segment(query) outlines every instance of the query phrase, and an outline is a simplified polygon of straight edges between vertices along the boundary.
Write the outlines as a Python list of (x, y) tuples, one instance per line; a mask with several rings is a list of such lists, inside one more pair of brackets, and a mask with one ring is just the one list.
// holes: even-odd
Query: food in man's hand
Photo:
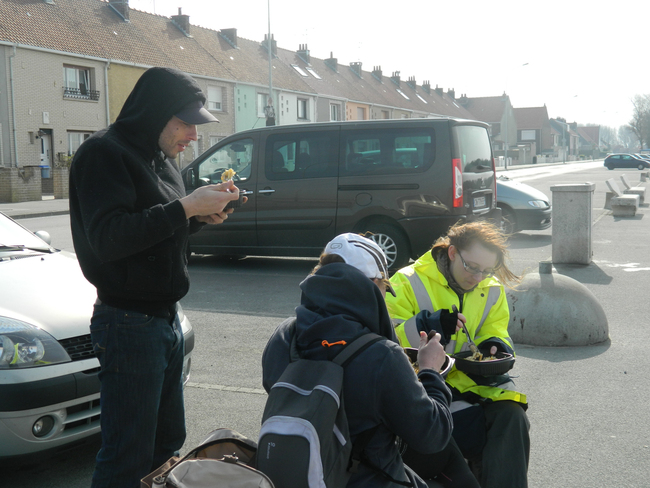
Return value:
[(221, 181), (224, 182), (232, 180), (236, 173), (233, 169), (229, 168), (222, 173), (221, 177)]

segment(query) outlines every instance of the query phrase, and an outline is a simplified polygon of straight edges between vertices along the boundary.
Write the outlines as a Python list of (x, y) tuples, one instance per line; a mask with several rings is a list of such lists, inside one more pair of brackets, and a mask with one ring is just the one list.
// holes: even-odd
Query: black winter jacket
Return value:
[(194, 100), (206, 101), (197, 83), (190, 77), (176, 70), (164, 68), (151, 68), (143, 74), (127, 99), (115, 123), (92, 136), (81, 145), (73, 160), (70, 175), (70, 213), (73, 241), (83, 274), (97, 288), (100, 301), (115, 307), (163, 317), (174, 313), (176, 302), (186, 294), (189, 288), (186, 254), (188, 234), (202, 226), (193, 219), (188, 220), (179, 199), (186, 194), (177, 164), (164, 156), (158, 145), (160, 134), (172, 116)]
[[(442, 377), (432, 370), (422, 370), (417, 377), (404, 352), (397, 342), (384, 301), (378, 287), (355, 268), (343, 263), (332, 263), (324, 266), (301, 283), (301, 304), (296, 310), (296, 332), (297, 346), (303, 358), (329, 360), (340, 350), (340, 346), (323, 347), (322, 340), (332, 343), (343, 340), (348, 342), (365, 333), (373, 332), (389, 339), (375, 343), (354, 359), (345, 369), (343, 397), (353, 443), (358, 434), (375, 426), (380, 425), (365, 451), (371, 461), (396, 479), (407, 481), (404, 465), (395, 443), (396, 435), (421, 453), (433, 453), (443, 449), (451, 438), (452, 418), (448, 408), (451, 401), (451, 394)], [(272, 335), (263, 353), (263, 386), (268, 391), (279, 378), (290, 361), (290, 342), (289, 321), (284, 321)], [(347, 487), (398, 487), (362, 464), (357, 473), (352, 475)]]

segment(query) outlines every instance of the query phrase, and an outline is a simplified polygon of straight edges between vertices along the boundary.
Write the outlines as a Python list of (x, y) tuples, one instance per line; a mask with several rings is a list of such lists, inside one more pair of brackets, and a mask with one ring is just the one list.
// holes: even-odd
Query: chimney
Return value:
[(221, 29), (219, 32), (222, 38), (224, 38), (232, 47), (237, 48), (237, 29), (235, 28), (230, 28), (228, 29)]
[(373, 68), (372, 74), (377, 80), (381, 82), (382, 80), (382, 73), (381, 66), (377, 66)]
[(190, 37), (190, 30), (189, 15), (183, 15), (181, 7), (178, 7), (178, 14), (171, 17), (173, 23), (188, 37)]
[(338, 73), (338, 59), (333, 57), (333, 52), (330, 53), (330, 58), (324, 60), (325, 63), (329, 68)]
[(362, 63), (360, 62), (354, 62), (350, 63), (350, 69), (360, 78), (362, 78), (361, 71)]
[(468, 99), (466, 95), (467, 94), (462, 94), (460, 98), (458, 100), (459, 104), (465, 107), (466, 107), (468, 103)]
[(425, 80), (422, 85), (422, 89), (428, 94), (432, 93), (431, 92), (431, 88), (430, 81), (426, 80)]
[(414, 90), (416, 90), (417, 84), (416, 86), (416, 81), (414, 76), (412, 76), (408, 78), (407, 85), (413, 89)]
[(400, 85), (400, 72), (398, 71), (394, 71), (390, 79), (399, 87)]
[(109, 0), (109, 7), (111, 8), (121, 16), (125, 21), (129, 21), (129, 5), (128, 0)]
[(298, 55), (305, 63), (310, 64), (310, 52), (308, 49), (307, 44), (301, 44), (300, 46), (299, 44), (299, 49), (297, 52)]
[[(274, 34), (271, 34), (271, 51), (274, 56), (277, 56), (277, 43), (274, 38)], [(263, 47), (268, 50), (269, 43), (268, 34), (265, 34), (263, 43), (262, 44)]]
[(443, 96), (443, 89), (437, 86), (436, 84), (435, 92), (441, 97)]
[(453, 100), (455, 100), (455, 90), (453, 89), (449, 89), (447, 93), (448, 96)]

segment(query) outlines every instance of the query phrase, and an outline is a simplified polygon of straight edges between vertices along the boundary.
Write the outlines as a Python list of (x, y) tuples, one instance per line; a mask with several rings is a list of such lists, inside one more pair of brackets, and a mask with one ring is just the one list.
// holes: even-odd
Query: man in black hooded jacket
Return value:
[[(417, 376), (397, 341), (384, 299), (388, 274), (385, 255), (378, 245), (369, 239), (350, 233), (337, 236), (326, 247), (316, 271), (301, 283), (301, 303), (296, 309), (295, 333), (297, 346), (303, 358), (314, 360), (329, 360), (340, 351), (341, 346), (368, 332), (379, 334), (387, 339), (373, 344), (345, 367), (343, 396), (352, 442), (356, 440), (360, 433), (376, 427), (376, 431), (364, 449), (365, 458), (382, 470), (384, 475), (362, 463), (351, 477), (346, 487), (400, 488), (384, 474), (398, 481), (414, 483), (415, 488), (427, 485), (403, 464), (396, 441), (396, 435), (419, 452), (430, 453), (442, 450), (449, 442), (453, 425), (450, 411), (451, 393), (439, 372), (445, 363), (445, 356), (438, 333), (430, 340), (422, 333), (418, 352), (419, 370)], [(282, 323), (271, 336), (262, 356), (263, 386), (268, 391), (276, 383), (289, 363), (292, 332), (289, 320)]]
[(185, 439), (185, 429), (182, 378), (184, 344), (176, 304), (190, 289), (186, 254), (189, 235), (206, 223), (221, 224), (232, 210), (223, 211), (228, 202), (238, 198), (238, 190), (232, 182), (201, 187), (186, 197), (180, 172), (173, 159), (197, 138), (196, 124), (219, 121), (203, 108), (206, 99), (199, 86), (191, 77), (173, 69), (151, 68), (142, 75), (127, 99), (114, 124), (90, 137), (75, 154), (70, 173), (70, 213), (73, 241), (83, 274), (97, 289), (98, 296), (90, 326), (94, 350), (100, 361), (102, 446), (98, 454), (92, 488), (137, 488), (141, 478), (159, 466), (180, 449)]

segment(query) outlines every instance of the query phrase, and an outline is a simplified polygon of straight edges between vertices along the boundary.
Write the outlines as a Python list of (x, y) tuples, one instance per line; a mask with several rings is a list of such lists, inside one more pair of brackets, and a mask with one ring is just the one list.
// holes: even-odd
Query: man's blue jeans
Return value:
[(97, 456), (91, 488), (140, 488), (140, 479), (161, 465), (181, 448), (185, 439), (185, 429), (182, 375), (184, 349), (182, 332), (178, 316), (167, 319), (119, 309), (102, 304), (96, 304), (90, 327), (93, 345), (101, 365), (99, 376), (101, 383), (101, 424), (102, 446)]

